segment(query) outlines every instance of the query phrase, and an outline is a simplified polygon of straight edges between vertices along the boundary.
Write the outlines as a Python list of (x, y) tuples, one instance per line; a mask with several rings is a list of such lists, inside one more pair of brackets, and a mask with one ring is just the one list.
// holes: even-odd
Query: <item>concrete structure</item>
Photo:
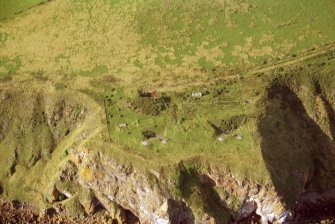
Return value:
[(197, 98), (201, 97), (204, 95), (200, 92), (192, 92), (192, 97)]

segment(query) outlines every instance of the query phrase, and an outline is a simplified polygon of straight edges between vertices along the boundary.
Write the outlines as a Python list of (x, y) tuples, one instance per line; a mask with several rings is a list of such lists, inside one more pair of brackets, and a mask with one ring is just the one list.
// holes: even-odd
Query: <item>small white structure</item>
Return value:
[(221, 142), (224, 142), (225, 140), (224, 136), (223, 135), (219, 135), (221, 136), (217, 137), (217, 140)]
[(161, 143), (162, 141), (162, 145), (163, 143), (164, 145), (168, 144), (168, 140), (166, 139), (162, 139)]
[(204, 95), (200, 92), (192, 92), (192, 97), (197, 98), (199, 98), (203, 96)]
[(119, 123), (119, 127), (122, 128), (127, 128), (128, 126), (128, 124), (126, 123)]
[(143, 142), (142, 140), (142, 145), (146, 146), (150, 146), (148, 145), (152, 144), (148, 141), (144, 140)]
[(238, 134), (237, 136), (236, 134), (236, 139), (241, 140), (243, 139), (243, 136)]
[(244, 103), (249, 104), (253, 102), (251, 99), (248, 99), (244, 101), (246, 102)]

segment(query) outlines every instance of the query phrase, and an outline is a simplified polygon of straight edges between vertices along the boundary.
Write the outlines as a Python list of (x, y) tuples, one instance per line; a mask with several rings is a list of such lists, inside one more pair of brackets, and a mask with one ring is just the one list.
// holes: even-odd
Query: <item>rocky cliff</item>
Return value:
[[(334, 129), (334, 94), (331, 90), (332, 83), (327, 82), (329, 76), (316, 76), (312, 75), (305, 79), (286, 76), (266, 81), (264, 91), (255, 104), (257, 115), (254, 120), (257, 128), (259, 147), (271, 178), (271, 182), (260, 182), (234, 174), (231, 170), (213, 164), (209, 161), (195, 158), (179, 161), (174, 164), (154, 169), (147, 167), (138, 167), (130, 152), (113, 143), (108, 136), (103, 105), (82, 92), (78, 98), (69, 90), (59, 90), (50, 84), (31, 82), (20, 85), (9, 83), (1, 89), (1, 154), (1, 196), (2, 200), (18, 200), (24, 203), (28, 203), (40, 211), (73, 217), (87, 217), (94, 216), (105, 217), (105, 223), (156, 223), (160, 224), (227, 223), (234, 221), (241, 223), (257, 222), (262, 223), (284, 223), (296, 219), (302, 219), (308, 213), (311, 219), (318, 218), (318, 213), (324, 217), (331, 217), (334, 200)], [(313, 214), (311, 208), (319, 209), (317, 214)], [(146, 161), (138, 157), (142, 164)]]

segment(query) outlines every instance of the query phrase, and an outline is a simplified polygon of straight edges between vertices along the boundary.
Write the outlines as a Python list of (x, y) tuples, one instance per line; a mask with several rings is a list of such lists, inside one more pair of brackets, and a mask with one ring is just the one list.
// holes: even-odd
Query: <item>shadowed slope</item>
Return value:
[(322, 130), (320, 126), (309, 116), (299, 96), (289, 87), (279, 81), (277, 81), (268, 88), (266, 112), (260, 119), (259, 128), (262, 137), (261, 146), (263, 156), (271, 175), (272, 180), (284, 203), (288, 206), (292, 206), (295, 201), (299, 198), (300, 194), (306, 191), (321, 191), (334, 187), (334, 168), (332, 164), (334, 160), (334, 143)]

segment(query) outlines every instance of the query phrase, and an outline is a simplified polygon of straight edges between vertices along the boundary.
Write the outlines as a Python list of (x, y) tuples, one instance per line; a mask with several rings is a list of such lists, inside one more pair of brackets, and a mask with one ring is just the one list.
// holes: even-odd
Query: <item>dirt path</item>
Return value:
[(289, 59), (282, 61), (279, 62), (266, 67), (262, 67), (256, 68), (251, 71), (247, 72), (247, 75), (253, 75), (258, 73), (262, 73), (277, 69), (277, 68), (291, 66), (293, 65), (312, 58), (325, 54), (328, 52), (333, 51), (335, 50), (335, 43), (331, 43), (331, 44), (326, 45), (316, 49), (310, 52), (307, 52), (303, 53), (296, 57), (292, 59)]
[[(335, 51), (335, 42), (333, 42), (315, 49), (308, 51), (302, 53), (293, 58), (282, 60), (270, 65), (264, 66), (258, 66), (253, 68), (247, 69), (239, 73), (223, 77), (219, 77), (211, 79), (211, 81), (207, 81), (206, 80), (207, 84), (212, 84), (218, 81), (230, 80), (239, 77), (239, 75), (243, 76), (243, 77), (255, 75), (255, 74), (268, 72), (282, 67), (292, 66), (299, 63), (312, 58), (323, 55), (331, 51)], [(205, 80), (199, 80), (191, 82), (185, 81), (181, 83), (177, 83), (163, 88), (156, 88), (162, 90), (166, 90), (183, 91), (185, 88), (185, 86), (200, 86), (204, 84)]]

